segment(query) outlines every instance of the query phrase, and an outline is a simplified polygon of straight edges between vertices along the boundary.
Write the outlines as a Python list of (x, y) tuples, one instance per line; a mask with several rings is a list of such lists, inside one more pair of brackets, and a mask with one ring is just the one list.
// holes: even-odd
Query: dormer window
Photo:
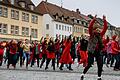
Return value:
[(62, 17), (59, 17), (60, 20), (62, 20)]
[(30, 5), (31, 10), (34, 10), (34, 6), (32, 5)]
[(58, 19), (58, 13), (55, 14), (55, 19)]
[(14, 0), (11, 0), (11, 4), (14, 5)]
[(21, 7), (24, 8), (25, 8), (25, 2), (20, 2)]
[(80, 21), (81, 20), (77, 20), (78, 25)]
[(32, 10), (34, 10), (34, 5), (29, 5), (28, 7)]
[(62, 22), (64, 20), (64, 16), (62, 15), (61, 19), (62, 17)]
[(65, 21), (68, 21), (69, 17), (67, 17), (66, 16)]
[(77, 20), (75, 18), (74, 23), (77, 23)]
[(74, 19), (72, 19), (73, 24), (74, 23)]

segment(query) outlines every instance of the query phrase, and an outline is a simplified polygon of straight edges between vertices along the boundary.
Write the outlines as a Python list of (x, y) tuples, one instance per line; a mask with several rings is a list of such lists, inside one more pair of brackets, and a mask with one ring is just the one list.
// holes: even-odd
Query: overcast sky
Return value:
[[(81, 13), (86, 15), (90, 14), (95, 15), (95, 14), (99, 15), (97, 16), (102, 18), (102, 15), (106, 15), (108, 21), (113, 25), (117, 27), (120, 27), (120, 0), (52, 0), (47, 0), (48, 2), (61, 6), (61, 1), (62, 1), (63, 5), (63, 8), (66, 8), (70, 10), (74, 10), (75, 11), (78, 7)], [(32, 0), (36, 6), (42, 1), (42, 0)], [(43, 0), (44, 1), (46, 0)]]

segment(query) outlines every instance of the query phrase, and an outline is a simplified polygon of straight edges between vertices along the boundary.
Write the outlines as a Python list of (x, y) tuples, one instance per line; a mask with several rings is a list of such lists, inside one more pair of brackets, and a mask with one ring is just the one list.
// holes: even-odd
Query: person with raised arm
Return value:
[(104, 47), (102, 42), (102, 38), (106, 32), (107, 28), (108, 28), (107, 25), (106, 17), (104, 15), (103, 18), (104, 26), (101, 32), (100, 26), (101, 27), (96, 18), (97, 16), (96, 14), (95, 16), (91, 21), (88, 28), (90, 37), (89, 36), (88, 46), (87, 51), (88, 49), (88, 63), (86, 67), (85, 67), (83, 72), (81, 76), (81, 80), (85, 79), (84, 78), (85, 73), (86, 74), (90, 67), (92, 67), (92, 66), (94, 62), (94, 56), (96, 58), (98, 70), (98, 79), (96, 80), (102, 80), (101, 76), (102, 74), (103, 62), (103, 58), (101, 52)]

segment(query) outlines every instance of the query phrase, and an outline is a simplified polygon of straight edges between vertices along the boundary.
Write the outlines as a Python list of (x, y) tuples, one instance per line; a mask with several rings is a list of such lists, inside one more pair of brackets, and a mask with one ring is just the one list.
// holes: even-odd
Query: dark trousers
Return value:
[(78, 63), (79, 63), (81, 56), (80, 58), (80, 53), (81, 52), (77, 51), (77, 59)]
[(8, 61), (7, 68), (9, 68), (9, 66), (11, 63), (14, 67), (15, 69), (16, 65), (16, 54), (13, 54), (9, 53), (8, 56)]
[(55, 51), (57, 52), (54, 54), (56, 54), (57, 66), (58, 68), (59, 66), (59, 65), (60, 53), (59, 51)]
[(47, 69), (50, 62), (52, 60), (52, 66), (54, 71), (55, 69), (55, 59), (51, 59), (47, 59), (46, 64), (46, 68), (44, 69)]
[(111, 62), (110, 66), (112, 67), (114, 62), (114, 55), (112, 54), (111, 58)]
[(93, 53), (92, 53), (88, 51), (88, 64), (85, 68), (83, 72), (85, 75), (91, 66), (92, 68), (92, 66), (94, 62), (94, 56), (96, 58), (98, 70), (98, 77), (101, 77), (103, 65), (103, 57), (101, 53), (99, 52), (101, 51), (96, 51)]
[(40, 66), (41, 69), (46, 59), (47, 55), (45, 54), (42, 55), (42, 60)]
[[(67, 69), (71, 70), (72, 68), (71, 69), (71, 64), (68, 65), (70, 66), (66, 65)], [(60, 67), (61, 71), (64, 65), (64, 63), (61, 63)]]
[(2, 66), (3, 59), (3, 55), (0, 55), (0, 66)]
[(110, 64), (111, 58), (112, 57), (111, 53), (108, 53), (107, 58), (107, 64)]
[(19, 52), (20, 62), (20, 67), (22, 67), (23, 59), (23, 52)]
[(114, 56), (113, 54), (114, 59), (116, 60), (114, 68), (117, 69), (119, 69), (119, 54), (115, 54)]
[(37, 65), (39, 68), (39, 54), (34, 54), (33, 57), (31, 64), (31, 68), (33, 64), (34, 66), (35, 59), (37, 59)]

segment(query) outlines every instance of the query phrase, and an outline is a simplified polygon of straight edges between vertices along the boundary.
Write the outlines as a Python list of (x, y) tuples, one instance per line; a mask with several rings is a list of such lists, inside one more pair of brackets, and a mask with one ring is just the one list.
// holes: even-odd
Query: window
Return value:
[(19, 17), (19, 11), (16, 11), (16, 18), (18, 21)]
[(2, 7), (0, 5), (0, 16), (2, 16)]
[(31, 29), (31, 35), (33, 38), (37, 38), (38, 36), (38, 30), (36, 29)]
[(29, 22), (29, 14), (23, 12), (22, 15), (22, 20), (28, 22)]
[(72, 31), (70, 26), (70, 33)]
[(14, 25), (11, 25), (11, 34), (14, 34)]
[(38, 23), (38, 16), (32, 15), (32, 23)]
[(56, 28), (58, 31), (58, 24), (56, 24)]
[(64, 25), (62, 25), (62, 30), (64, 30)]
[(11, 4), (14, 4), (14, 0), (11, 0)]
[(3, 34), (7, 34), (7, 24), (3, 24)]
[(80, 21), (78, 19), (77, 21), (78, 25)]
[(79, 20), (79, 24), (82, 24), (81, 20), (80, 22)]
[(21, 7), (24, 8), (25, 8), (25, 3), (23, 2), (21, 2)]
[(59, 30), (61, 30), (61, 25), (59, 25)]
[(11, 10), (11, 18), (14, 19), (19, 20), (19, 11), (13, 10)]
[(67, 31), (69, 31), (69, 25), (67, 28)]
[(25, 13), (22, 13), (22, 20), (25, 21)]
[(22, 28), (22, 35), (25, 36), (29, 36), (29, 28), (23, 27)]
[(26, 14), (25, 18), (26, 17), (25, 21), (29, 22), (29, 14)]
[(25, 33), (26, 31), (26, 36), (29, 36), (29, 28), (26, 28)]
[(18, 35), (19, 35), (19, 26), (15, 26), (15, 34)]
[(0, 33), (5, 34), (9, 33), (8, 32), (7, 28), (7, 24), (4, 24), (0, 23)]
[(8, 9), (6, 8), (4, 8), (4, 15), (2, 16), (7, 17), (8, 15)]
[(32, 5), (30, 5), (31, 10), (34, 10), (34, 6)]
[(49, 24), (46, 24), (46, 30), (49, 30)]
[(11, 25), (11, 34), (15, 35), (19, 35), (19, 26), (17, 26)]
[(4, 7), (1, 7), (0, 5), (0, 16), (7, 17), (8, 15), (8, 9)]
[(13, 10), (11, 10), (11, 18), (14, 19), (15, 17), (15, 11)]
[(65, 32), (66, 30), (66, 25), (65, 27)]

